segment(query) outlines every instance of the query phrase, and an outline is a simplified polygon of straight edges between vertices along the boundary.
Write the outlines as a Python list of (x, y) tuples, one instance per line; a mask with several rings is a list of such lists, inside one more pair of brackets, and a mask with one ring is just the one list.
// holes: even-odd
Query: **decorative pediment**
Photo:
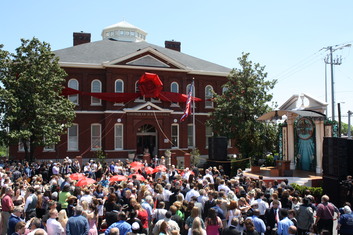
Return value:
[(149, 101), (149, 102), (144, 103), (131, 108), (125, 108), (124, 111), (127, 112), (159, 112), (170, 113), (174, 111), (170, 109), (164, 109), (153, 103)]
[(294, 95), (290, 98), (283, 104), (279, 108), (279, 110), (313, 110), (318, 111), (323, 113), (323, 112), (328, 104), (320, 101), (314, 98), (307, 94), (302, 93), (301, 95)]
[(151, 67), (166, 68), (177, 69), (181, 69), (185, 70), (186, 68), (185, 66), (165, 55), (161, 53), (155, 49), (151, 47), (147, 47), (147, 48), (140, 50), (136, 51), (136, 52), (115, 60), (104, 63), (104, 65), (108, 65), (113, 66), (111, 65), (130, 66)]
[(170, 65), (167, 64), (160, 60), (156, 58), (151, 55), (145, 55), (145, 56), (137, 58), (137, 59), (131, 61), (126, 63), (126, 65), (139, 66), (153, 67), (157, 67), (170, 68)]

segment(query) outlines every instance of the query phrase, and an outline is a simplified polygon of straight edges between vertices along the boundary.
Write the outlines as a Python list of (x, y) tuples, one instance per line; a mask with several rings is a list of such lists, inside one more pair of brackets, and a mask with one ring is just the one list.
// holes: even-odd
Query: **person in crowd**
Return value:
[(244, 223), (245, 227), (244, 233), (242, 234), (247, 235), (259, 235), (259, 234), (255, 229), (255, 227), (252, 220), (250, 219), (246, 219)]
[(60, 235), (64, 234), (64, 229), (59, 221), (57, 221), (58, 215), (58, 211), (55, 209), (54, 209), (49, 212), (50, 218), (47, 220), (46, 227), (48, 234), (53, 235)]
[(263, 220), (259, 218), (260, 214), (260, 211), (258, 209), (254, 209), (252, 213), (254, 214), (246, 219), (250, 219), (252, 220), (255, 227), (255, 229), (259, 234), (264, 235), (264, 234), (266, 231), (266, 226)]
[(119, 230), (120, 235), (125, 235), (130, 232), (132, 232), (132, 229), (130, 224), (126, 222), (127, 217), (126, 216), (125, 212), (120, 212), (118, 216), (118, 220), (120, 221), (114, 223), (108, 227), (109, 228), (105, 231), (105, 235), (109, 235), (112, 228), (118, 228)]
[(283, 208), (280, 210), (281, 216), (283, 219), (278, 222), (278, 227), (277, 234), (280, 235), (288, 235), (288, 230), (290, 226), (294, 226), (294, 224), (288, 217), (288, 210), (284, 208)]
[(343, 212), (344, 212), (340, 217), (338, 221), (337, 229), (341, 235), (352, 235), (353, 233), (353, 214), (351, 209), (350, 206), (347, 205), (343, 207)]
[(23, 208), (20, 206), (16, 206), (15, 208), (14, 206), (13, 212), (9, 218), (8, 221), (8, 226), (6, 226), (7, 228), (7, 233), (4, 234), (12, 235), (15, 231), (15, 227), (18, 222), (23, 221), (21, 218), (21, 217), (23, 214)]
[(273, 229), (277, 226), (279, 221), (280, 221), (279, 208), (279, 206), (280, 204), (278, 200), (275, 200), (271, 202), (272, 206), (272, 207), (266, 210), (265, 215), (266, 233), (266, 235), (270, 235), (271, 234)]
[(339, 218), (340, 214), (338, 209), (336, 206), (329, 202), (329, 196), (325, 195), (324, 194), (321, 198), (321, 203), (317, 206), (315, 223), (317, 226), (318, 232), (320, 232), (323, 230), (328, 230), (332, 235), (333, 231), (333, 222), (336, 218), (335, 213), (337, 214), (337, 218)]
[(10, 235), (21, 235), (25, 234), (26, 224), (24, 221), (22, 221), (18, 222), (15, 226), (15, 232)]
[(42, 224), (40, 219), (35, 217), (31, 219), (30, 224), (30, 233), (29, 231), (28, 235), (33, 235), (37, 232), (43, 232), (43, 235), (48, 235), (46, 231), (42, 228)]
[(84, 234), (88, 234), (89, 230), (89, 224), (87, 218), (86, 219), (83, 215), (82, 217), (83, 210), (82, 206), (78, 205), (75, 208), (75, 216), (70, 217), (67, 223), (66, 228), (66, 235), (73, 235)]
[(237, 228), (239, 224), (239, 219), (235, 217), (233, 217), (231, 221), (231, 223), (227, 228), (223, 229), (221, 234), (224, 235), (241, 235), (242, 233)]
[(7, 187), (5, 190), (5, 195), (2, 197), (1, 202), (2, 208), (1, 215), (2, 235), (6, 235), (8, 226), (8, 222), (11, 215), (11, 213), (14, 209), (14, 204), (12, 198), (14, 192), (13, 191), (11, 187)]
[(296, 235), (297, 233), (297, 227), (293, 225), (289, 227), (288, 230), (288, 234), (291, 235)]
[(189, 228), (188, 231), (187, 235), (199, 234), (202, 235), (207, 235), (207, 233), (205, 229), (202, 225), (202, 219), (199, 217), (197, 217), (193, 220), (192, 227)]
[(205, 224), (207, 233), (209, 235), (218, 235), (220, 234), (220, 230), (223, 228), (223, 224), (221, 219), (217, 214), (217, 212), (213, 206), (212, 208), (210, 208), (208, 213), (209, 213), (205, 220)]
[(310, 199), (306, 197), (304, 198), (303, 199), (303, 203), (300, 205), (298, 210), (297, 211), (297, 221), (298, 235), (305, 235), (308, 233), (314, 222), (314, 211), (310, 205)]
[(65, 209), (61, 209), (59, 213), (58, 214), (58, 221), (65, 230), (66, 226), (68, 219), (67, 214)]
[(27, 196), (25, 205), (24, 209), (26, 217), (26, 220), (28, 220), (33, 217), (36, 216), (36, 211), (37, 203), (38, 199), (35, 193), (35, 189), (33, 187), (29, 187), (28, 190), (29, 195)]
[(180, 232), (180, 228), (176, 222), (172, 220), (171, 219), (172, 215), (170, 211), (167, 211), (166, 215), (165, 213), (165, 218), (158, 220), (156, 224), (154, 226), (152, 230), (152, 234), (155, 235), (159, 235), (159, 232), (160, 228), (164, 222), (167, 225), (169, 233), (170, 231), (176, 230)]

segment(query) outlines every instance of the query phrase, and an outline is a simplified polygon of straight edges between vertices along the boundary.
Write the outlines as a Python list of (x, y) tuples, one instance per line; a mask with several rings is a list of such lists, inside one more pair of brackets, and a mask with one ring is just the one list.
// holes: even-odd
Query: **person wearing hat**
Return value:
[(337, 230), (339, 230), (340, 234), (343, 235), (352, 235), (353, 233), (353, 214), (351, 208), (347, 205), (343, 207), (343, 212), (345, 213), (341, 215), (338, 221)]

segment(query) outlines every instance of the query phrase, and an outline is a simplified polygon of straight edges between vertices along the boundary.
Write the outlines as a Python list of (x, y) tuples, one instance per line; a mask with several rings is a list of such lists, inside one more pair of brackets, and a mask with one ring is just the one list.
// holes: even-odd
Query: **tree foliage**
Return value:
[(268, 151), (272, 152), (276, 143), (277, 129), (272, 123), (258, 122), (257, 118), (271, 110), (268, 104), (272, 99), (272, 94), (267, 93), (274, 87), (276, 81), (266, 81), (267, 73), (264, 71), (265, 67), (248, 60), (249, 54), (244, 52), (238, 60), (241, 67), (240, 69), (233, 69), (228, 76), (228, 81), (224, 86), (224, 92), (220, 95), (214, 94), (215, 108), (208, 123), (212, 128), (215, 134), (221, 136), (225, 136), (236, 141), (235, 145), (243, 157), (257, 157), (264, 156)]
[(16, 49), (16, 53), (10, 53), (4, 50), (0, 46), (0, 81), (2, 85), (0, 88), (0, 111), (2, 114), (0, 123), (2, 140), (7, 144), (13, 144), (22, 143), (26, 154), (26, 159), (32, 161), (36, 147), (55, 144), (60, 141), (60, 135), (63, 134), (72, 123), (75, 116), (73, 103), (65, 97), (61, 95), (66, 74), (64, 70), (59, 67), (58, 59), (51, 50), (50, 45), (35, 38), (28, 40), (21, 39), (21, 46)]

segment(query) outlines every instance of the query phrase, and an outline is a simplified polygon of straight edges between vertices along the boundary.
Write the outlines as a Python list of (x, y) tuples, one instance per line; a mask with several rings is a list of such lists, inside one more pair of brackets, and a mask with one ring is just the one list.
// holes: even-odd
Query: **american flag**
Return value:
[(184, 111), (184, 113), (180, 120), (180, 122), (183, 122), (190, 114), (191, 108), (191, 104), (193, 91), (194, 81), (193, 81), (189, 89), (188, 95), (186, 103), (186, 107)]

